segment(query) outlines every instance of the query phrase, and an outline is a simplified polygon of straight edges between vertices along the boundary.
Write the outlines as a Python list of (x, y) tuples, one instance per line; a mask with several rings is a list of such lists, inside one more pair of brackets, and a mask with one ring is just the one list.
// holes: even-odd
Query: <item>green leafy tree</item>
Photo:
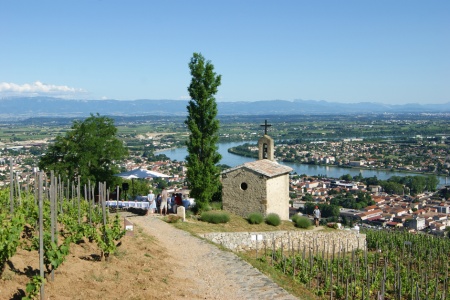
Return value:
[(378, 185), (379, 183), (379, 181), (376, 176), (372, 176), (374, 177), (365, 178), (364, 180), (367, 185)]
[(119, 173), (115, 163), (123, 159), (127, 155), (128, 151), (121, 141), (116, 137), (117, 129), (114, 125), (114, 121), (110, 118), (93, 114), (83, 121), (74, 121), (71, 129), (63, 136), (58, 136), (53, 144), (49, 146), (47, 152), (41, 158), (39, 164), (40, 168), (47, 171), (53, 170), (65, 180), (75, 180), (79, 175), (81, 178), (81, 183), (84, 184), (89, 180), (94, 183), (101, 182), (106, 182), (108, 186), (120, 180), (112, 175)]
[(339, 178), (346, 181), (350, 181), (348, 182), (352, 181), (353, 177), (349, 174), (344, 174), (346, 175), (343, 175)]
[(419, 194), (423, 192), (424, 192), (426, 185), (426, 178), (423, 176), (413, 176), (411, 180), (411, 187), (410, 185), (411, 193), (414, 194)]
[(439, 195), (442, 197), (446, 199), (450, 199), (450, 187), (447, 186), (443, 188), (439, 191)]
[(168, 186), (167, 181), (161, 178), (154, 178), (153, 181), (153, 186), (156, 186), (157, 189), (162, 190), (162, 189), (167, 187)]
[(402, 184), (392, 181), (380, 181), (380, 185), (382, 186), (384, 191), (390, 194), (394, 194), (401, 195), (404, 193), (404, 187)]
[(439, 183), (439, 179), (434, 175), (431, 175), (427, 176), (425, 180), (426, 180), (426, 190), (431, 191), (433, 192), (437, 190), (437, 187)]
[(217, 144), (218, 140), (219, 122), (217, 118), (217, 105), (214, 96), (217, 92), (221, 81), (221, 75), (216, 75), (214, 68), (210, 61), (205, 61), (204, 57), (198, 53), (194, 53), (189, 64), (190, 71), (192, 78), (188, 90), (191, 99), (187, 107), (188, 115), (185, 122), (190, 132), (189, 140), (186, 142), (188, 153), (186, 160), (188, 185), (191, 191), (190, 195), (195, 198), (199, 211), (206, 209), (214, 194), (218, 191), (220, 184), (219, 175), (220, 169), (217, 165), (221, 158), (219, 153)]
[(320, 211), (321, 211), (321, 217), (323, 218), (338, 217), (340, 212), (339, 207), (335, 205), (319, 204), (314, 203), (310, 202), (306, 202), (303, 211), (305, 214), (312, 215), (316, 205), (318, 206)]
[(363, 177), (361, 172), (359, 172), (359, 174), (354, 176), (353, 179), (355, 181), (360, 181), (365, 177)]
[(303, 197), (303, 200), (308, 202), (312, 202), (314, 200), (311, 194), (310, 193), (306, 193)]
[(134, 199), (138, 196), (147, 196), (150, 188), (149, 181), (145, 179), (122, 179), (122, 183), (128, 183), (129, 189), (126, 196), (130, 196), (133, 200)]

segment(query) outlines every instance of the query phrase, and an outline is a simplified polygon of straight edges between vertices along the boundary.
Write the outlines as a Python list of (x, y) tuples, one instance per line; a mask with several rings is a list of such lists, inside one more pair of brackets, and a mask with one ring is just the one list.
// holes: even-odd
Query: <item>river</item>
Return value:
[[(371, 177), (375, 176), (379, 179), (386, 180), (393, 176), (411, 176), (420, 175), (420, 174), (400, 172), (379, 170), (362, 169), (352, 168), (343, 168), (331, 166), (324, 166), (303, 164), (295, 163), (281, 162), (279, 163), (291, 167), (298, 174), (304, 174), (312, 176), (317, 175), (324, 175), (331, 178), (338, 178), (345, 174), (349, 174), (356, 177), (360, 172), (363, 177)], [(232, 167), (243, 164), (250, 161), (254, 161), (254, 158), (244, 157), (227, 152), (229, 148), (244, 144), (245, 142), (230, 142), (226, 143), (218, 143), (218, 152), (223, 156), (219, 163), (228, 165)], [(171, 160), (184, 161), (187, 154), (187, 150), (184, 146), (183, 148), (177, 148), (158, 152), (158, 154), (164, 154), (170, 158)], [(442, 176), (437, 176), (440, 182), (439, 187), (446, 185), (447, 178)]]

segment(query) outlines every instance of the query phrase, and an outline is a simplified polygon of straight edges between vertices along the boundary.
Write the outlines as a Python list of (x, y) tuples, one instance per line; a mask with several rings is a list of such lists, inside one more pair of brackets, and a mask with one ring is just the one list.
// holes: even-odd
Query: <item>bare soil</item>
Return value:
[[(55, 272), (53, 281), (48, 278), (45, 287), (45, 299), (203, 299), (190, 292), (192, 288), (192, 282), (189, 278), (179, 279), (184, 277), (175, 258), (180, 248), (169, 248), (151, 234), (149, 229), (142, 224), (156, 216), (140, 216), (135, 218), (141, 225), (135, 223), (133, 235), (123, 237), (117, 251), (108, 262), (99, 259), (100, 252), (95, 243), (84, 242), (71, 245), (70, 253), (65, 261)], [(7, 265), (0, 282), (0, 299), (21, 299), (25, 294), (26, 285), (30, 280), (31, 276), (39, 273), (38, 253), (34, 251), (19, 250)], [(161, 234), (165, 235), (170, 239), (170, 230), (177, 230), (159, 220), (152, 225), (159, 224), (162, 228), (157, 229)]]
[[(100, 251), (95, 243), (85, 240), (77, 244), (72, 244), (66, 260), (55, 272), (53, 281), (49, 275), (45, 284), (45, 299), (179, 299), (214, 299), (218, 300), (239, 299), (296, 299), (258, 271), (229, 252), (223, 251), (211, 244), (165, 222), (157, 215), (138, 215), (128, 212), (122, 212), (121, 216), (134, 224), (133, 235), (124, 236), (115, 254), (111, 256), (109, 261), (100, 258)], [(0, 299), (20, 299), (25, 295), (26, 285), (33, 275), (39, 274), (38, 265), (38, 252), (19, 250), (7, 265), (0, 282)], [(188, 220), (182, 224), (195, 222)]]

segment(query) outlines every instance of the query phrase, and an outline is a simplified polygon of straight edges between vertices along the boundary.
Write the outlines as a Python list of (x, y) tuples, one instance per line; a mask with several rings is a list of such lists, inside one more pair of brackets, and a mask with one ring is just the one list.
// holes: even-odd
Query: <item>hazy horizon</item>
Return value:
[(288, 0), (278, 3), (271, 1), (242, 1), (232, 0), (223, 2), (200, 0), (192, 2), (179, 0), (165, 1), (121, 0), (101, 1), (3, 1), (0, 13), (1, 40), (0, 57), (0, 97), (15, 96), (53, 96), (65, 98), (134, 100), (141, 99), (164, 99), (189, 100), (187, 89), (190, 79), (188, 64), (194, 52), (199, 52), (215, 66), (215, 73), (222, 75), (222, 83), (216, 96), (217, 102), (311, 99), (342, 103), (354, 103), (367, 102), (389, 104), (420, 103), (448, 103), (450, 98), (450, 40), (447, 35), (450, 24), (450, 2), (445, 0), (428, 2), (419, 0), (403, 1), (384, 0), (365, 2), (350, 0), (341, 1), (325, 0), (320, 1)]
[[(249, 102), (272, 101), (278, 101), (297, 102), (301, 101), (310, 102), (323, 102), (330, 103), (351, 104), (370, 103), (388, 105), (406, 105), (410, 104), (431, 105), (446, 104), (450, 103), (450, 101), (441, 103), (434, 102), (422, 103), (415, 102), (403, 103), (397, 103), (389, 104), (380, 102), (372, 101), (350, 102), (338, 102), (326, 100), (304, 99), (296, 99), (292, 100), (282, 99), (263, 99), (259, 100), (216, 100), (217, 103)], [(92, 99), (70, 98), (62, 98), (45, 95), (39, 96), (14, 96), (0, 97), (0, 100), (22, 98), (37, 98), (41, 97), (46, 98), (50, 98), (62, 100), (75, 101), (147, 101), (145, 100), (152, 101), (189, 101), (189, 99)]]

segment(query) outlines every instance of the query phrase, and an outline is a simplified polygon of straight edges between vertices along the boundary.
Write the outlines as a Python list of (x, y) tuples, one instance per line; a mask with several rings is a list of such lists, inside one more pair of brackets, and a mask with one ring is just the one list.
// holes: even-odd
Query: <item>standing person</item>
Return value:
[(174, 193), (173, 192), (170, 199), (170, 203), (171, 211), (172, 213), (176, 213), (177, 206), (175, 201), (176, 195), (175, 190)]
[(314, 219), (314, 223), (316, 227), (319, 225), (320, 217), (321, 217), (321, 213), (318, 207), (319, 206), (315, 206), (315, 208), (313, 212)]
[(149, 211), (152, 215), (155, 212), (156, 208), (156, 201), (155, 196), (152, 190), (150, 188), (148, 196), (149, 207)]
[(167, 204), (168, 200), (168, 194), (166, 189), (164, 188), (163, 187), (161, 194), (161, 201), (160, 210), (160, 214), (166, 216), (164, 215), (168, 214), (168, 208)]
[(156, 197), (156, 212), (159, 213), (162, 211), (160, 209), (161, 205), (161, 194), (158, 194)]
[(168, 212), (173, 212), (173, 202), (174, 198), (173, 194), (169, 196), (168, 194)]

